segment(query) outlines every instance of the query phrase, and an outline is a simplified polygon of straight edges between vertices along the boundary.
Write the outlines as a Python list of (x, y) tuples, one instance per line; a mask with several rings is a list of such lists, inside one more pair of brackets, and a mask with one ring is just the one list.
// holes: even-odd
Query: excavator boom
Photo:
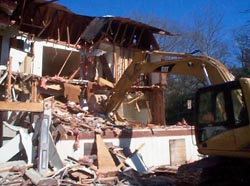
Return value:
[(148, 62), (145, 60), (135, 60), (128, 66), (126, 70), (117, 83), (113, 90), (113, 93), (107, 103), (105, 113), (116, 112), (120, 105), (126, 93), (130, 89), (133, 84), (139, 77), (142, 73), (147, 74), (153, 72), (159, 72), (173, 74), (188, 75), (203, 79), (208, 81), (212, 84), (216, 84), (234, 80), (234, 77), (222, 63), (208, 56), (194, 56), (189, 54), (155, 51), (148, 55), (158, 55), (162, 56), (171, 57), (172, 59), (168, 60), (164, 60), (157, 62)]

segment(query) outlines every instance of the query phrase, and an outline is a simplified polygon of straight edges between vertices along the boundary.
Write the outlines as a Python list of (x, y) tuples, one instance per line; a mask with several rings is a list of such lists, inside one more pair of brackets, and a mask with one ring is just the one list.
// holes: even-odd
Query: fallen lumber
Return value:
[(15, 169), (22, 168), (29, 168), (33, 167), (33, 164), (28, 164), (24, 165), (19, 165), (21, 166), (15, 165), (7, 167), (0, 168), (0, 173), (5, 172), (7, 172)]
[(34, 112), (43, 112), (44, 108), (44, 107), (43, 103), (27, 102), (14, 102), (0, 101), (0, 110), (3, 111), (17, 111)]
[(111, 173), (111, 174), (116, 172), (117, 170), (117, 168), (113, 159), (111, 155), (102, 138), (100, 134), (97, 133), (96, 136), (97, 155), (98, 165), (98, 172), (105, 174), (107, 173)]

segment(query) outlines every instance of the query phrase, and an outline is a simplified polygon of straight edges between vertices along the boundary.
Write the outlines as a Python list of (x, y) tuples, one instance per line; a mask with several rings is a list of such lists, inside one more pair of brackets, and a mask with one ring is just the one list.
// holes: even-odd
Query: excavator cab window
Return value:
[(228, 119), (226, 109), (225, 100), (225, 96), (222, 91), (215, 90), (213, 91), (208, 91), (201, 94), (200, 93), (198, 116), (199, 116), (198, 121), (199, 126), (200, 130), (200, 137), (201, 141), (203, 141), (227, 130), (228, 127), (227, 122)]
[(227, 118), (225, 110), (225, 104), (223, 92), (206, 92), (200, 96), (199, 118), (199, 123), (209, 124), (212, 125), (219, 122), (224, 122), (228, 119)]
[(246, 108), (246, 104), (245, 106), (244, 99), (242, 93), (243, 92), (239, 89), (234, 89), (236, 90), (232, 90), (231, 93), (233, 109), (235, 124), (236, 128), (238, 126), (243, 126), (247, 124), (248, 124), (248, 118)]
[(233, 128), (240, 127), (249, 123), (246, 121), (247, 117), (245, 112), (244, 100), (240, 86), (239, 81), (234, 81), (228, 83), (201, 88), (197, 93), (196, 98), (196, 113), (195, 111), (196, 120), (195, 118), (197, 136), (199, 141), (197, 142), (203, 142), (208, 139), (212, 137), (216, 136)]

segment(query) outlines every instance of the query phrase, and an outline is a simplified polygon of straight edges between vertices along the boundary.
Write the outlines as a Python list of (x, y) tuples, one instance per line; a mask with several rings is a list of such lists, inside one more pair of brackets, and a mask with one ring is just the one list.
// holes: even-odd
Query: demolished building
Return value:
[[(117, 17), (92, 17), (75, 14), (63, 6), (47, 1), (25, 0), (13, 1), (1, 1), (1, 84), (1, 96), (0, 106), (1, 114), (0, 137), (1, 144), (0, 153), (7, 152), (0, 159), (1, 163), (17, 160), (25, 160), (27, 167), (36, 164), (38, 172), (45, 177), (52, 170), (51, 175), (55, 175), (56, 171), (64, 169), (66, 159), (76, 162), (82, 160), (84, 165), (105, 174), (115, 172), (128, 165), (141, 174), (150, 172), (148, 167), (167, 165), (174, 166), (196, 160), (198, 156), (196, 148), (192, 143), (191, 127), (184, 122), (182, 126), (166, 126), (166, 120), (163, 91), (166, 87), (167, 73), (158, 73), (159, 67), (149, 73), (145, 73), (136, 68), (137, 62), (152, 63), (161, 61), (165, 53), (158, 53), (159, 47), (154, 34), (173, 36), (170, 32), (125, 18)], [(28, 177), (37, 175), (29, 168)], [(94, 173), (83, 170), (91, 179)], [(111, 154), (118, 157), (118, 163), (113, 161)], [(120, 152), (122, 148), (127, 150), (122, 156)], [(139, 150), (143, 158), (136, 154)], [(110, 153), (106, 150), (109, 146)], [(72, 173), (72, 177), (78, 177)], [(97, 164), (97, 168), (92, 167)]]

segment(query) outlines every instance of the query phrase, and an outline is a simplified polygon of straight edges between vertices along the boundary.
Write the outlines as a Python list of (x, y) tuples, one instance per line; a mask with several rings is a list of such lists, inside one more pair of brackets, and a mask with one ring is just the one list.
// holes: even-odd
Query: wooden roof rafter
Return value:
[[(49, 1), (49, 2), (41, 0), (38, 1), (34, 0), (18, 0), (18, 5), (13, 17), (21, 31), (32, 34), (36, 37), (43, 39), (51, 39), (68, 43), (74, 45), (80, 36), (81, 38), (80, 43), (90, 42), (94, 44), (103, 41), (118, 45), (125, 48), (131, 47), (143, 50), (149, 50), (153, 48), (157, 49), (157, 43), (153, 34), (175, 35), (170, 32), (135, 21), (127, 18), (115, 17), (92, 17), (75, 14), (63, 6), (53, 3), (55, 1)], [(29, 19), (32, 17), (33, 20)]]

